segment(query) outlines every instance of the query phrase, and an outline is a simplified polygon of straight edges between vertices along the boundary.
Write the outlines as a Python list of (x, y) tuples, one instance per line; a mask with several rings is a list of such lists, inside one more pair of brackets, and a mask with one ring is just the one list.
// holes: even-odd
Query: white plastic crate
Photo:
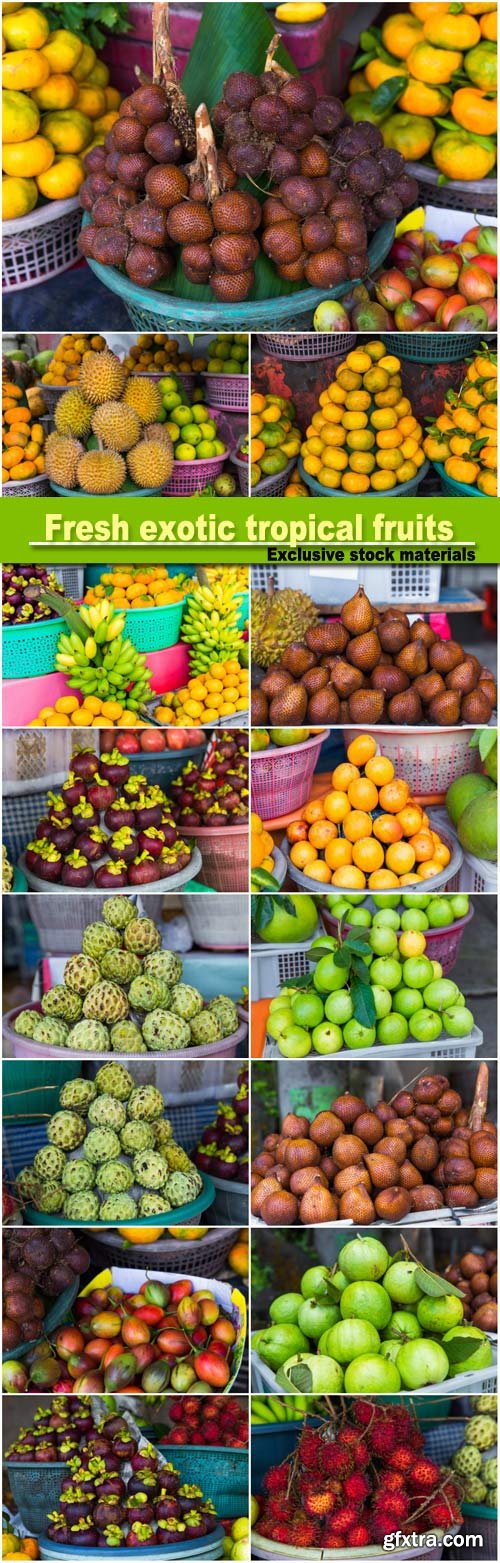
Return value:
[[(454, 1038), (444, 1035), (434, 1043), (423, 1044), (411, 1039), (399, 1046), (382, 1045), (364, 1049), (354, 1049), (342, 1048), (330, 1055), (318, 1055), (313, 1049), (307, 1057), (309, 1062), (313, 1062), (317, 1059), (324, 1061), (325, 1057), (352, 1062), (378, 1060), (403, 1061), (407, 1059), (418, 1059), (424, 1063), (431, 1059), (474, 1058), (483, 1041), (483, 1032), (475, 1025), (467, 1036), (460, 1038)], [(276, 1042), (266, 1036), (265, 1057), (278, 1060), (283, 1057)]]
[(459, 890), (497, 894), (498, 888), (498, 869), (496, 863), (480, 859), (469, 853), (464, 853), (459, 879)]
[(315, 602), (340, 607), (362, 585), (374, 604), (412, 602), (436, 603), (439, 599), (441, 579), (441, 567), (424, 564), (406, 564), (390, 566), (313, 566), (306, 569), (302, 567), (270, 567), (263, 565), (252, 566), (252, 584), (254, 588), (265, 589), (271, 577), (277, 589), (291, 588), (306, 591)]
[[(311, 969), (308, 957), (311, 943), (310, 939), (292, 944), (252, 945), (251, 950), (252, 961), (251, 966), (252, 999), (256, 1000), (273, 997), (278, 993), (283, 985), (305, 975)], [(321, 931), (318, 926), (313, 937), (319, 937)]]
[[(472, 1394), (495, 1393), (497, 1388), (497, 1352), (496, 1337), (489, 1336), (492, 1344), (494, 1360), (490, 1370), (466, 1371), (446, 1380), (446, 1390), (457, 1396)], [(257, 1394), (268, 1393), (281, 1395), (294, 1392), (282, 1388), (271, 1370), (262, 1362), (253, 1348), (253, 1336), (251, 1336), (251, 1390)], [(433, 1396), (439, 1393), (440, 1387), (438, 1383), (412, 1391), (412, 1395), (419, 1398)], [(407, 1390), (400, 1390), (397, 1394), (408, 1394)]]

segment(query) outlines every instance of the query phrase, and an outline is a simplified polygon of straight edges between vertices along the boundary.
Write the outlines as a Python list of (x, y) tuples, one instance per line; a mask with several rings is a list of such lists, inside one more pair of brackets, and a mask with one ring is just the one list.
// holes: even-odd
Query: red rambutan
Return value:
[(289, 1467), (285, 1463), (268, 1470), (264, 1478), (264, 1490), (268, 1493), (276, 1493), (286, 1491), (289, 1477)]
[(345, 1536), (350, 1529), (357, 1523), (359, 1518), (357, 1508), (351, 1503), (342, 1505), (330, 1518), (328, 1524), (328, 1530), (334, 1535), (340, 1535)]
[(368, 1441), (371, 1449), (374, 1454), (381, 1458), (388, 1458), (393, 1451), (397, 1446), (400, 1436), (398, 1431), (390, 1421), (385, 1421), (373, 1426), (367, 1434)]
[(368, 1545), (371, 1539), (371, 1534), (367, 1525), (357, 1523), (347, 1534), (346, 1540), (348, 1547), (362, 1547)]
[(313, 1520), (299, 1514), (293, 1521), (291, 1527), (287, 1528), (286, 1542), (296, 1547), (313, 1547), (319, 1540), (318, 1528)]
[(407, 1518), (410, 1511), (410, 1503), (405, 1493), (394, 1493), (382, 1499), (374, 1506), (373, 1513), (374, 1522), (381, 1523), (387, 1521), (387, 1529), (397, 1528), (397, 1524)]
[(344, 1485), (344, 1492), (346, 1497), (351, 1501), (357, 1503), (363, 1503), (364, 1499), (368, 1496), (371, 1490), (370, 1483), (364, 1475), (356, 1471), (346, 1479)]
[(389, 1456), (388, 1464), (390, 1468), (406, 1474), (411, 1470), (414, 1464), (414, 1455), (411, 1449), (401, 1445), (398, 1445)]
[(364, 1399), (354, 1400), (351, 1410), (354, 1419), (360, 1426), (367, 1427), (372, 1421), (374, 1422), (377, 1415), (378, 1409), (370, 1400)]
[(286, 1545), (289, 1541), (289, 1526), (282, 1521), (278, 1521), (273, 1524), (271, 1535), (272, 1539), (277, 1542)]
[(399, 1471), (387, 1470), (383, 1475), (383, 1484), (384, 1492), (394, 1492), (403, 1490), (405, 1486), (405, 1475)]
[(440, 1468), (432, 1461), (424, 1457), (417, 1460), (414, 1464), (408, 1476), (408, 1485), (412, 1493), (421, 1493), (425, 1494), (433, 1491), (440, 1481), (441, 1475)]
[(445, 1530), (450, 1527), (454, 1520), (461, 1518), (458, 1510), (453, 1510), (451, 1506), (445, 1501), (438, 1497), (431, 1503), (427, 1512), (429, 1521), (434, 1525)]
[(318, 1467), (319, 1458), (323, 1447), (323, 1441), (319, 1433), (313, 1429), (306, 1428), (301, 1435), (299, 1442), (299, 1451), (302, 1464), (310, 1468), (314, 1469)]
[(349, 1476), (354, 1469), (354, 1463), (351, 1450), (341, 1446), (337, 1443), (323, 1444), (320, 1461), (320, 1469), (325, 1475), (342, 1478)]
[(307, 1515), (314, 1518), (323, 1518), (331, 1513), (336, 1501), (336, 1497), (333, 1491), (321, 1488), (314, 1491), (311, 1491), (303, 1497), (303, 1506)]
[(359, 1441), (359, 1435), (354, 1428), (346, 1426), (339, 1431), (337, 1442), (344, 1447), (353, 1447), (358, 1445)]

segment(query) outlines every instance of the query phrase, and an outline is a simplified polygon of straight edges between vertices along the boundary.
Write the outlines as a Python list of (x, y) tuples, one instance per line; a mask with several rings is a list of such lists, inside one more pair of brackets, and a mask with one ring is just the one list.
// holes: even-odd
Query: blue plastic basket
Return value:
[[(177, 1563), (182, 1559), (191, 1560), (205, 1560), (222, 1557), (225, 1533), (221, 1525), (211, 1533), (202, 1539), (175, 1544), (170, 1542), (165, 1550), (165, 1557), (177, 1559)], [(52, 1560), (52, 1563), (68, 1563), (68, 1551), (66, 1547), (51, 1541), (43, 1533), (39, 1537), (40, 1559), (45, 1560)], [(104, 1549), (79, 1546), (76, 1550), (76, 1557), (97, 1563), (102, 1559)], [(130, 1548), (112, 1548), (112, 1557), (125, 1563), (130, 1563)], [(157, 1559), (160, 1555), (156, 1543), (154, 1546), (140, 1549), (141, 1558), (147, 1560)]]
[(451, 495), (480, 499), (490, 497), (483, 494), (476, 486), (463, 484), (452, 478), (446, 473), (444, 464), (432, 462), (434, 469), (438, 475), (444, 492)]
[[(377, 491), (382, 497), (388, 497), (392, 500), (407, 495), (416, 494), (429, 467), (429, 462), (425, 461), (418, 470), (414, 478), (405, 484), (395, 485), (392, 489)], [(340, 487), (336, 489), (329, 489), (320, 484), (316, 479), (306, 472), (301, 457), (298, 464), (302, 480), (313, 493), (330, 498), (343, 498), (346, 492)]]
[[(128, 757), (129, 761), (131, 774), (145, 775), (149, 784), (154, 785), (158, 784), (167, 792), (168, 787), (181, 773), (188, 760), (198, 764), (205, 752), (205, 744), (194, 747), (176, 751), (165, 750), (159, 753), (142, 752)], [(155, 697), (155, 707), (159, 702), (159, 697)]]
[[(122, 272), (88, 258), (88, 264), (103, 285), (120, 296), (134, 326), (143, 331), (158, 330), (216, 332), (223, 321), (224, 329), (235, 331), (269, 329), (270, 310), (276, 327), (304, 329), (311, 325), (315, 309), (325, 296), (325, 289), (303, 288), (292, 283), (288, 295), (258, 301), (249, 299), (240, 304), (223, 304), (183, 299), (165, 291), (140, 289)], [(368, 246), (368, 271), (371, 276), (383, 263), (392, 245), (395, 233), (395, 222), (386, 222), (372, 237)], [(352, 279), (327, 291), (330, 298), (342, 298), (352, 291), (356, 281)], [(83, 227), (91, 220), (85, 215)]]
[(64, 1462), (49, 1464), (36, 1462), (20, 1463), (7, 1461), (4, 1468), (21, 1520), (27, 1531), (38, 1536), (44, 1531), (48, 1514), (59, 1508), (59, 1502), (64, 1478), (68, 1473), (68, 1465)]
[(218, 1514), (224, 1518), (233, 1518), (240, 1515), (246, 1510), (248, 1498), (248, 1476), (249, 1458), (247, 1450), (234, 1449), (223, 1446), (182, 1446), (182, 1454), (168, 1446), (160, 1445), (165, 1456), (182, 1459), (182, 1476), (184, 1482), (198, 1484), (202, 1488), (205, 1498), (212, 1501)]
[(125, 613), (125, 634), (130, 637), (139, 653), (162, 651), (177, 644), (179, 640), (186, 599), (182, 598), (179, 602), (153, 608), (131, 609)]
[(38, 623), (4, 626), (2, 633), (2, 648), (3, 676), (4, 680), (42, 676), (54, 672), (57, 647), (59, 636), (65, 628), (65, 621), (61, 617), (50, 620), (42, 620)]
[(479, 351), (480, 336), (468, 335), (464, 338), (463, 333), (450, 331), (446, 332), (428, 332), (416, 331), (407, 333), (403, 332), (386, 334), (381, 333), (381, 339), (389, 351), (396, 351), (399, 358), (430, 364), (462, 361)]

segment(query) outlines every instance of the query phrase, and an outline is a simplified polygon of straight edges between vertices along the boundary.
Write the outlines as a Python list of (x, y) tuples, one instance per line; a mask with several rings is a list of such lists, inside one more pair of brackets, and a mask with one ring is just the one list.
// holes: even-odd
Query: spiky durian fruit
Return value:
[(157, 383), (145, 377), (135, 375), (130, 377), (127, 381), (123, 398), (126, 404), (135, 409), (143, 425), (154, 422), (160, 418), (163, 411), (162, 397)]
[(89, 450), (79, 461), (77, 471), (78, 484), (84, 492), (91, 494), (114, 494), (119, 492), (123, 486), (126, 475), (126, 466), (123, 457), (115, 451)]
[(84, 448), (80, 441), (70, 436), (63, 435), (53, 432), (48, 437), (45, 447), (45, 471), (50, 480), (67, 489), (74, 489), (77, 484), (77, 472), (79, 460), (84, 455)]
[(95, 412), (92, 421), (92, 430), (97, 437), (108, 449), (121, 452), (130, 450), (137, 442), (141, 435), (141, 422), (135, 410), (122, 402), (114, 401), (108, 401), (100, 405)]
[(79, 380), (79, 388), (83, 396), (95, 407), (111, 400), (119, 399), (122, 395), (127, 377), (126, 369), (109, 349), (97, 353), (91, 352), (85, 355), (81, 364)]
[(167, 443), (162, 440), (151, 440), (142, 440), (129, 451), (127, 458), (127, 464), (129, 472), (134, 482), (141, 488), (161, 488), (166, 484), (171, 475), (173, 464), (173, 449), (172, 442)]
[(302, 640), (306, 632), (319, 619), (318, 609), (309, 596), (300, 590), (287, 588), (271, 594), (261, 590), (253, 590), (251, 596), (252, 658), (260, 666), (266, 668), (277, 661), (292, 641)]
[(75, 386), (70, 389), (57, 401), (54, 415), (57, 433), (84, 438), (90, 433), (92, 424), (92, 408), (79, 388)]

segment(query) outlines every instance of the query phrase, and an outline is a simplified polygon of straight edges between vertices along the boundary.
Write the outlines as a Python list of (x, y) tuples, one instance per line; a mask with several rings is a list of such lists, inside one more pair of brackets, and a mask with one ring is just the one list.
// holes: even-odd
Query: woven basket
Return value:
[[(205, 744), (176, 751), (165, 750), (161, 752), (143, 752), (129, 756), (130, 772), (135, 775), (145, 775), (149, 785), (160, 785), (166, 792), (171, 783), (181, 774), (185, 764), (189, 761), (199, 764), (205, 752)], [(155, 697), (155, 704), (158, 704), (158, 697)]]
[[(32, 890), (48, 894), (63, 894), (68, 896), (95, 894), (95, 884), (91, 885), (89, 890), (76, 887), (63, 886), (58, 882), (48, 882), (35, 875), (26, 866), (24, 851), (19, 860), (19, 866)], [(161, 893), (165, 895), (176, 892), (199, 874), (202, 864), (201, 853), (195, 843), (190, 862), (180, 871), (153, 883), (162, 886)], [(114, 893), (127, 894), (132, 887), (128, 886)], [(100, 859), (93, 864), (95, 870), (102, 864)]]
[(446, 181), (439, 186), (440, 175), (437, 168), (433, 165), (422, 162), (414, 163), (408, 162), (405, 171), (419, 182), (421, 201), (425, 206), (432, 198), (429, 194), (429, 186), (436, 187), (436, 192), (439, 196), (439, 204), (448, 209), (470, 211), (472, 198), (475, 213), (497, 216), (497, 181), (493, 178), (476, 181)]
[(188, 399), (194, 393), (199, 382), (200, 377), (194, 372), (173, 370), (171, 371), (165, 369), (157, 372), (141, 371), (137, 377), (147, 379), (157, 383), (163, 379), (172, 376), (179, 382), (179, 389), (183, 391)]
[(298, 333), (278, 333), (271, 335), (257, 335), (257, 342), (263, 352), (284, 361), (307, 362), (346, 356), (356, 346), (356, 334), (347, 332), (334, 332), (328, 333), (320, 332)]
[(485, 495), (474, 485), (463, 484), (454, 479), (447, 474), (444, 464), (433, 462), (432, 464), (439, 478), (444, 493), (451, 495), (479, 499), (490, 497)]
[[(478, 770), (479, 751), (470, 747), (471, 728), (401, 728), (378, 726), (373, 730), (380, 753), (390, 759), (394, 766), (396, 774), (409, 784), (411, 796), (417, 798), (444, 797), (452, 782), (458, 777)], [(347, 749), (359, 730), (355, 728), (342, 728), (342, 735)]]
[[(290, 476), (296, 464), (296, 458), (292, 457), (288, 462), (285, 468), (278, 474), (266, 477), (260, 481), (251, 491), (253, 497), (261, 497), (266, 498), (283, 496)], [(327, 492), (322, 489), (321, 492)]]
[(211, 1213), (213, 1219), (227, 1222), (231, 1228), (238, 1228), (247, 1224), (249, 1216), (249, 1185), (213, 1177), (212, 1182), (216, 1191), (214, 1204)]
[(308, 739), (303, 743), (282, 748), (273, 746), (251, 755), (251, 809), (265, 821), (280, 818), (301, 808), (309, 799), (312, 780), (325, 734), (321, 733)]
[[(184, 1482), (197, 1484), (202, 1488), (205, 1498), (212, 1501), (218, 1514), (227, 1519), (241, 1515), (247, 1506), (249, 1458), (247, 1450), (229, 1448), (225, 1446), (195, 1446), (182, 1445), (182, 1477)], [(181, 1458), (176, 1447), (161, 1446), (168, 1459), (170, 1453), (175, 1461)]]
[(49, 620), (40, 620), (39, 622), (4, 626), (2, 635), (3, 673), (4, 679), (21, 679), (45, 676), (54, 672), (56, 654), (59, 637), (65, 628), (65, 621), (60, 617)]
[(213, 480), (221, 471), (229, 455), (227, 449), (224, 454), (205, 460), (180, 461), (174, 460), (171, 477), (162, 492), (169, 496), (187, 496), (197, 493)]
[(469, 853), (464, 853), (463, 863), (460, 874), (460, 890), (497, 894), (498, 888), (498, 871), (496, 863), (480, 859)]
[[(89, 894), (84, 901), (73, 900), (67, 901), (63, 893), (59, 902), (31, 897), (29, 904), (29, 914), (38, 934), (38, 943), (43, 955), (67, 955), (80, 952), (83, 933), (88, 923), (101, 920), (104, 892), (96, 892), (93, 896)], [(131, 886), (131, 901), (137, 904), (138, 896)]]
[[(459, 876), (463, 860), (463, 854), (455, 836), (451, 834), (451, 827), (446, 828), (438, 817), (434, 816), (430, 819), (431, 828), (438, 831), (443, 842), (450, 850), (450, 862), (438, 875), (421, 882), (425, 892), (441, 890), (447, 888), (450, 892), (459, 888)], [(290, 860), (290, 846), (285, 837), (281, 844), (281, 850), (287, 861), (287, 872), (298, 888), (309, 893), (317, 892), (318, 881), (313, 880), (295, 866)], [(406, 893), (419, 892), (422, 887), (418, 884), (405, 886)]]
[(210, 915), (208, 915), (206, 903), (193, 895), (186, 901), (185, 912), (194, 942), (202, 949), (231, 951), (229, 950), (248, 950), (248, 908), (245, 901), (235, 901), (232, 896), (225, 898), (221, 895), (217, 901), (210, 904)]
[(203, 371), (201, 377), (203, 381), (212, 406), (233, 413), (247, 413), (249, 402), (249, 380), (247, 374), (211, 374)]
[[(403, 484), (397, 484), (390, 489), (377, 492), (383, 500), (385, 496), (390, 496), (391, 502), (395, 499), (416, 494), (429, 468), (429, 461), (425, 461), (411, 480)], [(302, 458), (299, 458), (298, 465), (301, 478), (312, 493), (322, 496), (331, 498), (332, 493), (343, 492), (341, 482), (337, 489), (328, 488), (320, 484), (317, 479), (306, 472)]]
[(232, 454), (230, 459), (232, 464), (237, 470), (240, 493), (246, 497), (250, 491), (250, 466), (248, 461), (242, 459), (236, 455)]
[(6, 484), (2, 484), (2, 499), (15, 498), (44, 497), (50, 493), (51, 489), (49, 481), (44, 472), (23, 481), (10, 481)]
[(82, 214), (77, 196), (63, 201), (51, 202), (21, 218), (3, 222), (2, 284), (3, 291), (8, 293), (32, 286), (39, 282), (55, 276), (65, 271), (78, 260), (78, 239), (82, 218)]
[(178, 644), (187, 599), (183, 598), (178, 602), (153, 608), (131, 609), (125, 613), (125, 634), (131, 638), (137, 651), (144, 653), (162, 651)]
[[(463, 333), (450, 331), (446, 332), (422, 332), (417, 331), (407, 333), (399, 332), (397, 336), (397, 353), (399, 358), (430, 364), (453, 362), (464, 360), (479, 350), (480, 338), (469, 334), (465, 340)], [(394, 347), (394, 334), (382, 334), (381, 338), (390, 352)]]
[(220, 892), (235, 892), (242, 893), (248, 891), (249, 857), (249, 827), (245, 824), (226, 828), (218, 827), (183, 827), (183, 838), (193, 838), (202, 855), (202, 880), (213, 889)]
[[(118, 1264), (123, 1260), (129, 1268), (144, 1270), (151, 1268), (153, 1259), (156, 1268), (175, 1269), (179, 1264), (181, 1254), (183, 1268), (195, 1275), (211, 1274), (215, 1276), (224, 1270), (229, 1252), (234, 1242), (234, 1232), (226, 1228), (214, 1227), (197, 1241), (186, 1242), (166, 1236), (156, 1240), (154, 1245), (148, 1244), (143, 1247), (139, 1244), (134, 1244), (125, 1249), (125, 1241), (116, 1230), (110, 1228), (103, 1237), (93, 1230), (86, 1241), (91, 1257), (101, 1267), (113, 1261)], [(172, 1219), (169, 1225), (176, 1226), (176, 1210), (170, 1212)], [(150, 1225), (156, 1226), (156, 1218), (150, 1218)], [(214, 1211), (213, 1205), (210, 1214), (213, 1219)]]
[[(37, 1042), (16, 1032), (14, 1024), (16, 1017), (27, 1009), (34, 1009), (41, 1014), (41, 1006), (37, 1003), (19, 1006), (3, 1015), (2, 1033), (12, 1050), (13, 1056), (17, 1059), (38, 1059), (56, 1058), (62, 1060), (88, 1061), (101, 1063), (116, 1061), (117, 1055), (115, 1051), (104, 1053), (89, 1052)], [(248, 1032), (247, 1023), (242, 1021), (235, 1032), (216, 1041), (198, 1046), (191, 1046), (181, 1049), (175, 1049), (175, 1059), (180, 1062), (188, 1060), (194, 1062), (200, 1058), (232, 1058), (236, 1056), (238, 1047), (247, 1040)], [(152, 1050), (149, 1054), (150, 1060), (156, 1062), (167, 1058), (174, 1057), (174, 1053), (156, 1053)], [(120, 1053), (120, 1059), (128, 1056)]]

